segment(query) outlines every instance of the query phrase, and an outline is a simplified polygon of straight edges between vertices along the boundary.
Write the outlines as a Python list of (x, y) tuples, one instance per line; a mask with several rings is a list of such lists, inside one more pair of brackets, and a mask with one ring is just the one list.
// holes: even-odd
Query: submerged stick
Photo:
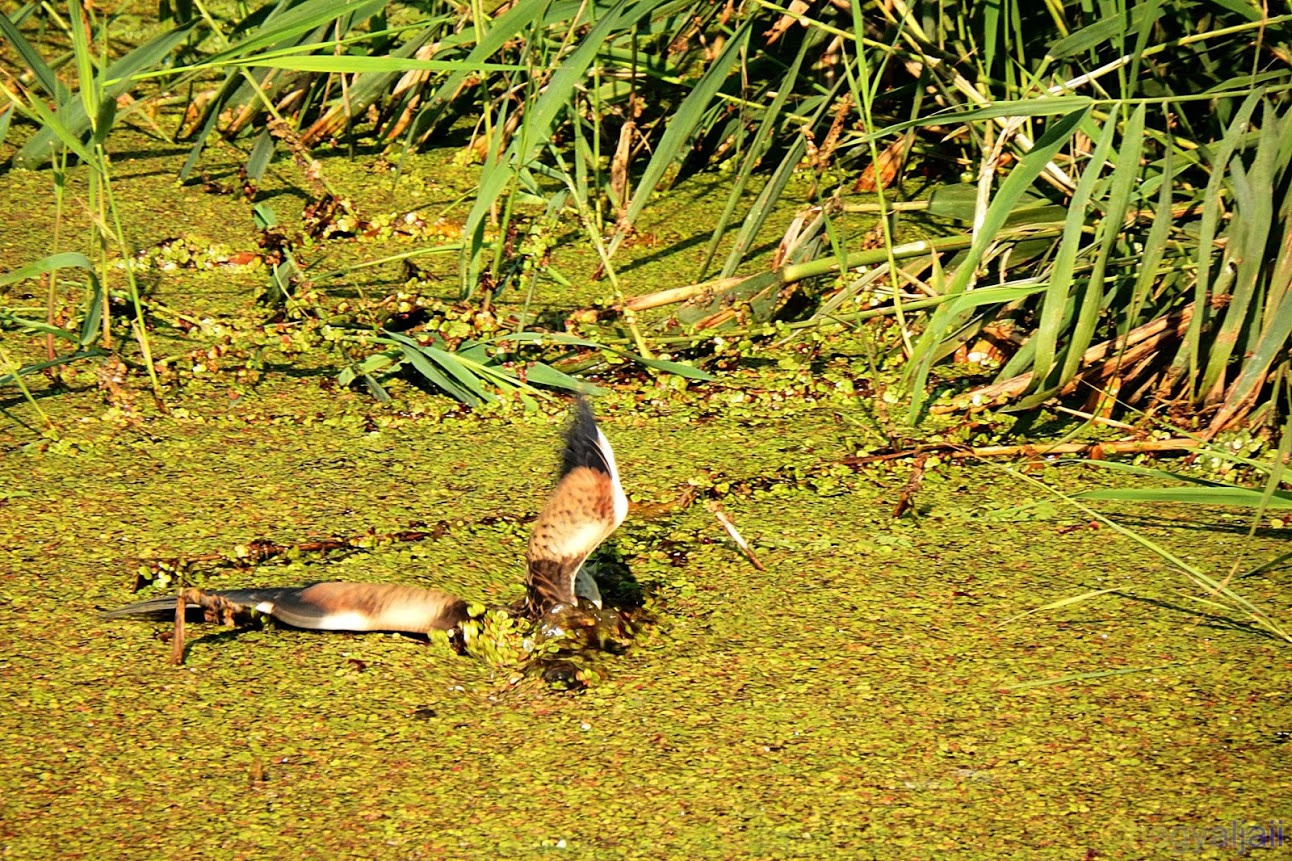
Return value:
[(195, 605), (203, 610), (206, 622), (217, 623), (232, 627), (238, 614), (250, 612), (250, 608), (232, 601), (220, 594), (209, 594), (200, 589), (186, 588), (181, 590), (177, 597), (172, 643), (172, 651), (169, 661), (170, 665), (181, 666), (184, 661), (185, 625), (188, 605)]
[(912, 509), (914, 497), (921, 486), (926, 462), (928, 457), (927, 453), (921, 453), (915, 457), (911, 473), (899, 496), (899, 501), (895, 504), (892, 514), (893, 519), (899, 518), (908, 511)]
[(186, 590), (182, 590), (177, 597), (172, 642), (172, 650), (169, 663), (174, 666), (179, 666), (183, 664), (184, 652), (185, 624), (187, 609), (187, 602), (184, 594)]

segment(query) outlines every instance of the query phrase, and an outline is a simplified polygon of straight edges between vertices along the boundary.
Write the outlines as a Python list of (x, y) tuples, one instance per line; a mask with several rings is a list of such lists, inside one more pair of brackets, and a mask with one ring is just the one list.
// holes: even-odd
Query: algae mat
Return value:
[[(6, 754), (0, 769), (0, 845), (10, 858), (871, 857), (1129, 858), (1234, 855), (1235, 821), (1247, 839), (1272, 822), (1291, 823), (1289, 651), (1266, 638), (1179, 605), (1179, 577), (1128, 540), (1047, 505), (1016, 507), (1045, 495), (988, 466), (942, 466), (925, 481), (918, 519), (888, 516), (907, 477), (900, 467), (730, 493), (723, 505), (760, 552), (767, 571), (751, 569), (700, 505), (651, 520), (629, 518), (613, 547), (660, 608), (660, 619), (584, 693), (558, 692), (438, 646), (387, 635), (318, 635), (282, 629), (197, 633), (184, 668), (167, 667), (161, 625), (100, 623), (92, 608), (126, 601), (139, 559), (221, 552), (260, 536), (283, 542), (449, 520), (443, 537), (329, 559), (308, 556), (222, 575), (228, 585), (340, 578), (435, 584), (492, 602), (519, 594), (524, 524), (547, 492), (562, 417), (414, 419), (347, 420), (345, 410), (293, 417), (289, 380), (265, 410), (87, 426), (80, 442), (35, 447), (20, 424), (6, 425), (0, 536), (0, 690)], [(789, 404), (751, 424), (613, 397), (597, 405), (637, 501), (664, 501), (688, 482), (830, 461), (846, 448), (838, 409)], [(1213, 510), (1124, 511), (1122, 515), (1201, 565), (1220, 566), (1243, 546), (1243, 526)], [(1020, 612), (1092, 589), (1133, 584), (1142, 601), (1113, 597), (1006, 622)], [(1286, 568), (1244, 582), (1244, 593), (1286, 612)], [(1261, 533), (1254, 549), (1272, 555), (1285, 535)], [(1027, 687), (1028, 683), (1101, 672), (1109, 675)]]

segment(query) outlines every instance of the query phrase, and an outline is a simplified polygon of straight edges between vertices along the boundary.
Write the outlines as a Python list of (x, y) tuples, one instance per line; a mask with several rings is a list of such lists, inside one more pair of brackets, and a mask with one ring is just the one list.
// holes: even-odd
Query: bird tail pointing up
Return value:
[(575, 578), (588, 555), (617, 528), (626, 515), (628, 503), (620, 482), (612, 446), (598, 427), (587, 403), (581, 399), (576, 406), (574, 419), (567, 433), (558, 484), (536, 520), (527, 549), (527, 609), (532, 616), (542, 615), (557, 604), (576, 604)]
[(588, 402), (580, 397), (576, 403), (572, 422), (566, 434), (561, 468), (557, 479), (563, 478), (578, 467), (587, 467), (606, 474), (617, 480), (617, 471), (613, 452), (607, 440), (598, 427)]

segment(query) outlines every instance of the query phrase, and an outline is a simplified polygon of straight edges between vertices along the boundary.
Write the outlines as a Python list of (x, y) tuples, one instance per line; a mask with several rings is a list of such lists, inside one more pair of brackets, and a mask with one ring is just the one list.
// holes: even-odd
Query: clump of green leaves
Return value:
[(469, 607), (471, 618), (462, 624), (461, 643), (465, 653), (495, 667), (539, 676), (546, 682), (565, 689), (586, 688), (606, 678), (602, 662), (605, 655), (626, 649), (629, 632), (624, 621), (617, 611), (586, 606), (557, 608), (533, 623), (504, 609), (487, 609), (479, 605)]

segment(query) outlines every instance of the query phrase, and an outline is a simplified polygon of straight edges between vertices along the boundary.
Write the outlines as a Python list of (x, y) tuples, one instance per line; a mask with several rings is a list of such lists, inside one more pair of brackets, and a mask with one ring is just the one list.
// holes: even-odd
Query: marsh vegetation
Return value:
[[(1290, 818), (1287, 509), (1292, 147), (1292, 20), (1243, 3), (997, 4), (392, 3), (285, 0), (277, 4), (26, 4), (0, 15), (0, 417), (0, 691), (7, 752), (0, 774), (0, 844), (8, 857), (828, 856), (1157, 857), (1184, 850), (1226, 857), (1236, 821), (1257, 837)], [(92, 611), (187, 585), (217, 588), (350, 580), (430, 585), (501, 607), (521, 596), (526, 528), (544, 500), (570, 393), (591, 394), (634, 506), (600, 561), (630, 579), (643, 622), (623, 653), (579, 659), (575, 692), (526, 672), (525, 632), (494, 619), (492, 648), (463, 658), (440, 643), (257, 627), (198, 635), (183, 669), (166, 666), (165, 626), (101, 624)]]

